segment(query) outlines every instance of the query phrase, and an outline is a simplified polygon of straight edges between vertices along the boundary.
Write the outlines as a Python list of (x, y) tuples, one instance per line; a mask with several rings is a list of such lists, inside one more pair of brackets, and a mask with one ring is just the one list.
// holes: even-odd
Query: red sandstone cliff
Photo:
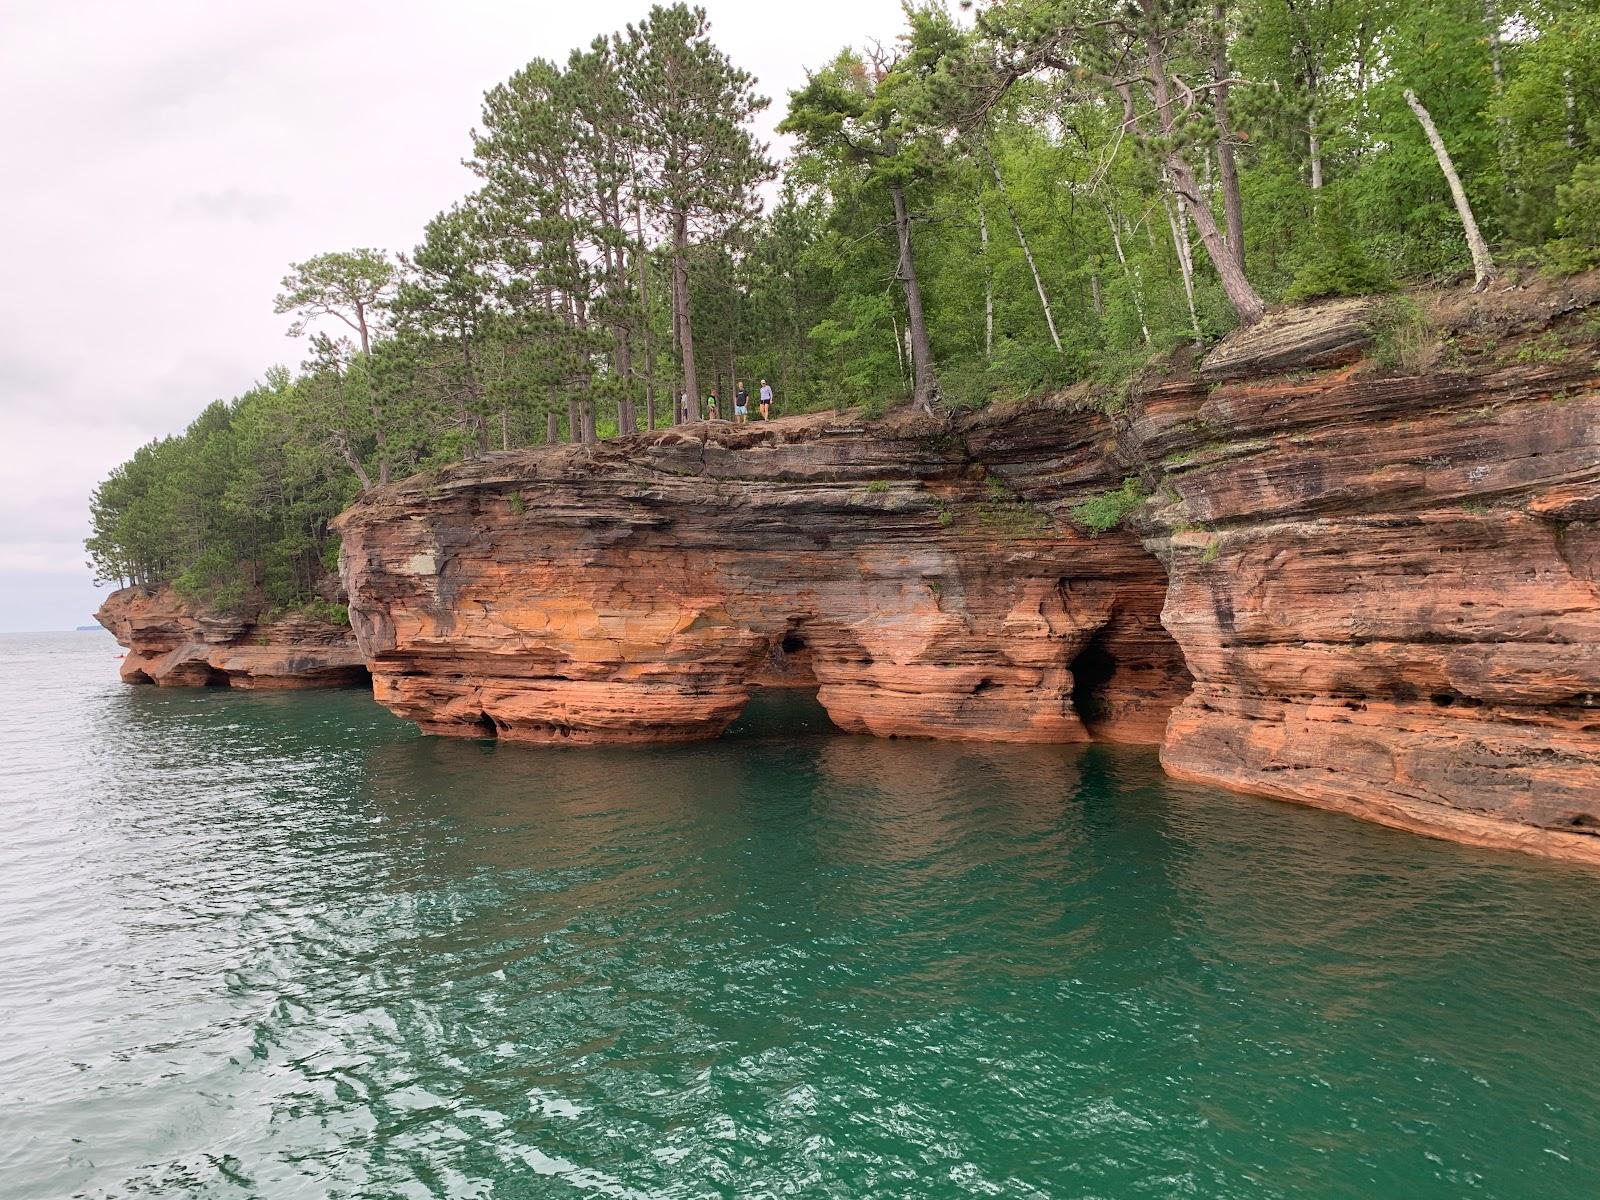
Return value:
[[(1600, 363), (1596, 360), (1595, 279), (1558, 287), (1439, 301), (1415, 352), (1430, 361), (1416, 373), (1379, 369), (1357, 339), (1329, 337), (1320, 348), (1332, 365), (1305, 375), (1273, 351), (1273, 327), (1230, 341), (1195, 376), (1136, 399), (1124, 440), (1159, 473), (1164, 491), (1153, 515), (1174, 532), (1147, 542), (1167, 563), (1172, 580), (1163, 616), (1197, 681), (1169, 727), (1161, 758), (1172, 774), (1342, 811), (1419, 832), (1600, 863), (1600, 622)], [(1323, 332), (1357, 330), (1373, 306), (1349, 302), (1320, 310)]]
[[(1436, 301), (1430, 334), (1403, 330), (1405, 369), (1375, 361), (1372, 332), (1388, 319), (1373, 302), (1342, 302), (1283, 315), (1222, 345), (1193, 373), (1137, 389), (1114, 420), (1070, 395), (942, 422), (904, 418), (865, 429), (824, 416), (746, 427), (701, 424), (605, 445), (509, 453), (375, 490), (341, 519), (352, 619), (381, 701), (433, 732), (562, 743), (688, 739), (716, 735), (779, 661), (789, 683), (809, 673), (838, 725), (873, 734), (1064, 742), (1095, 736), (1160, 744), (1173, 774), (1343, 811), (1422, 832), (1600, 864), (1600, 414), (1593, 279), (1544, 291)], [(1136, 474), (1152, 496), (1126, 530), (1091, 538), (1073, 525), (1072, 506), (1116, 487)]]
[(202, 611), (169, 588), (136, 586), (110, 594), (95, 616), (128, 650), (120, 672), (125, 682), (173, 686), (225, 686), (256, 689), (286, 689), (346, 686), (365, 683), (367, 676), (364, 659), (349, 628), (295, 614), (269, 623)]
[[(786, 661), (785, 683), (812, 681), (833, 720), (845, 729), (876, 734), (1044, 742), (1081, 741), (1089, 736), (1073, 705), (1071, 663), (1089, 647), (1123, 665), (1094, 700), (1093, 722), (1102, 736), (1155, 743), (1188, 683), (1176, 648), (1158, 624), (1166, 580), (1158, 562), (1129, 534), (1093, 539), (1057, 529), (966, 453), (964, 444), (934, 422), (871, 432), (818, 417), (752, 426), (704, 425), (597, 446), (514, 452), (378, 489), (341, 519), (352, 618), (382, 702), (433, 732), (551, 742), (663, 741), (715, 736), (738, 714), (753, 684), (770, 682), (774, 656)], [(1100, 487), (1118, 480), (1085, 428), (1048, 439), (1054, 469)]]

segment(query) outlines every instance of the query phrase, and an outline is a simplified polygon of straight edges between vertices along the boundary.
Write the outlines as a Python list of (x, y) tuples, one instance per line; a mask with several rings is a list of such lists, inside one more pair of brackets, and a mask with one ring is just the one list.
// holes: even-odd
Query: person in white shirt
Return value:
[(767, 380), (763, 379), (760, 381), (759, 400), (759, 408), (763, 420), (770, 420), (770, 409), (773, 399), (773, 391)]

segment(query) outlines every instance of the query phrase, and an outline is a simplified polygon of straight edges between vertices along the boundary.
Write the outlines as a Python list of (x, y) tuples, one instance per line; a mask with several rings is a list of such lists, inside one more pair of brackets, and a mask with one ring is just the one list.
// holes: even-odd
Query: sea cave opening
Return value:
[(1069, 664), (1073, 677), (1071, 697), (1074, 709), (1092, 738), (1097, 736), (1114, 714), (1110, 694), (1110, 685), (1117, 672), (1118, 661), (1106, 644), (1106, 628), (1096, 632)]
[(813, 665), (813, 648), (802, 625), (796, 622), (771, 641), (747, 678), (750, 696), (744, 708), (723, 736), (792, 735), (796, 733), (830, 734), (839, 732), (817, 698), (819, 683)]

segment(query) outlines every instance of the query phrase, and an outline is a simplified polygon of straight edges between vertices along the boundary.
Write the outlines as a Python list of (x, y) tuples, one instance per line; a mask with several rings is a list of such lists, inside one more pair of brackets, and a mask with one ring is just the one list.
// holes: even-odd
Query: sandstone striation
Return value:
[(836, 725), (871, 734), (1057, 743), (1100, 737), (1155, 743), (1188, 682), (1177, 648), (1158, 622), (1166, 581), (1160, 563), (1129, 533), (1095, 539), (1060, 528), (1008, 484), (1004, 471), (1024, 465), (1031, 478), (1076, 479), (1079, 493), (1120, 481), (1098, 445), (1110, 428), (1062, 408), (1047, 438), (1020, 422), (986, 465), (971, 460), (963, 440), (935, 421), (869, 430), (824, 416), (743, 427), (703, 424), (621, 442), (504, 454), (376, 490), (342, 518), (343, 567), (356, 633), (371, 662), (377, 698), (431, 732), (557, 743), (685, 740), (715, 736), (740, 712), (751, 687), (774, 681), (811, 683)]
[(123, 681), (164, 686), (222, 686), (261, 690), (353, 686), (367, 683), (366, 663), (349, 628), (297, 614), (269, 621), (208, 612), (185, 600), (171, 586), (134, 586), (111, 593), (95, 616), (128, 651), (120, 668)]
[[(1162, 482), (1150, 545), (1167, 563), (1172, 581), (1162, 619), (1182, 647), (1196, 686), (1170, 724), (1161, 757), (1172, 775), (1344, 811), (1389, 825), (1461, 840), (1600, 863), (1600, 499), (1600, 370), (1590, 326), (1547, 326), (1548, 310), (1516, 319), (1518, 297), (1490, 296), (1465, 309), (1438, 314), (1426, 371), (1380, 370), (1369, 360), (1314, 374), (1269, 377), (1226, 345), (1230, 366), (1134, 400), (1125, 429), (1126, 442)], [(1551, 303), (1558, 313), (1593, 303), (1589, 292), (1576, 304)], [(1370, 319), (1347, 309), (1340, 320)]]
[[(509, 452), (374, 490), (340, 519), (352, 620), (380, 701), (434, 733), (560, 744), (686, 740), (717, 735), (757, 686), (809, 685), (841, 728), (879, 735), (1061, 743), (1096, 738), (1158, 744), (1170, 773), (1460, 840), (1600, 863), (1600, 377), (1593, 317), (1600, 288), (1593, 278), (1559, 288), (1434, 300), (1429, 322), (1414, 322), (1389, 301), (1342, 301), (1285, 314), (1225, 342), (1194, 368), (1134, 385), (1120, 405), (1073, 393), (942, 420), (904, 416), (866, 426), (832, 414), (749, 426), (699, 424), (594, 446)], [(1084, 516), (1134, 478), (1145, 499), (1124, 526), (1093, 537)]]

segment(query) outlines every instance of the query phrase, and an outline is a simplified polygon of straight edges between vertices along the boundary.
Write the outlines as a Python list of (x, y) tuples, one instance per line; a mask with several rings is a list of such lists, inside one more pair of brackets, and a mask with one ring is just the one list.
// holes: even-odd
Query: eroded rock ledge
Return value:
[[(1094, 737), (1158, 744), (1173, 775), (1325, 807), (1433, 835), (1600, 864), (1600, 408), (1590, 281), (1565, 292), (1436, 301), (1429, 363), (1376, 363), (1370, 351), (1386, 317), (1377, 302), (1338, 302), (1231, 339), (1187, 375), (1138, 388), (1114, 419), (1072, 394), (942, 422), (902, 418), (864, 427), (830, 415), (750, 426), (697, 425), (603, 445), (508, 453), (375, 490), (341, 519), (351, 616), (381, 701), (431, 732), (562, 744), (700, 739), (725, 729), (756, 683), (811, 681), (836, 724), (869, 733), (1059, 743)], [(1123, 529), (1092, 537), (1073, 520), (1073, 506), (1116, 490), (1134, 476), (1148, 498)]]
[(128, 683), (151, 683), (161, 686), (219, 686), (267, 690), (354, 686), (367, 683), (366, 662), (349, 628), (295, 614), (275, 621), (259, 622), (245, 617), (207, 612), (187, 601), (169, 586), (123, 588), (108, 597), (95, 617), (128, 651), (122, 662), (121, 677)]
[[(1048, 428), (1020, 421), (1013, 444), (974, 462), (964, 439), (935, 421), (866, 429), (823, 416), (744, 427), (706, 424), (595, 446), (512, 453), (377, 490), (341, 519), (352, 620), (373, 668), (377, 698), (433, 733), (564, 743), (688, 740), (716, 736), (733, 720), (755, 684), (812, 682), (832, 719), (847, 731), (986, 740), (1064, 742), (1099, 737), (1155, 743), (1189, 682), (1179, 652), (1158, 621), (1167, 583), (1160, 562), (1129, 533), (1093, 538), (1058, 528), (1010, 486), (1001, 465), (1022, 465), (1029, 480), (1053, 479), (1063, 497), (1121, 483), (1105, 452), (1109, 426), (1061, 409)], [(1073, 700), (1073, 662), (1093, 664), (1092, 689)]]
[(1245, 361), (1158, 389), (1135, 402), (1124, 440), (1161, 481), (1147, 544), (1167, 562), (1172, 582), (1162, 620), (1183, 648), (1196, 685), (1169, 725), (1161, 761), (1176, 776), (1340, 810), (1393, 826), (1467, 842), (1600, 863), (1600, 541), (1600, 369), (1596, 320), (1570, 317), (1596, 303), (1592, 277), (1559, 288), (1439, 302), (1428, 370), (1417, 375), (1375, 373), (1370, 362), (1261, 379)]

